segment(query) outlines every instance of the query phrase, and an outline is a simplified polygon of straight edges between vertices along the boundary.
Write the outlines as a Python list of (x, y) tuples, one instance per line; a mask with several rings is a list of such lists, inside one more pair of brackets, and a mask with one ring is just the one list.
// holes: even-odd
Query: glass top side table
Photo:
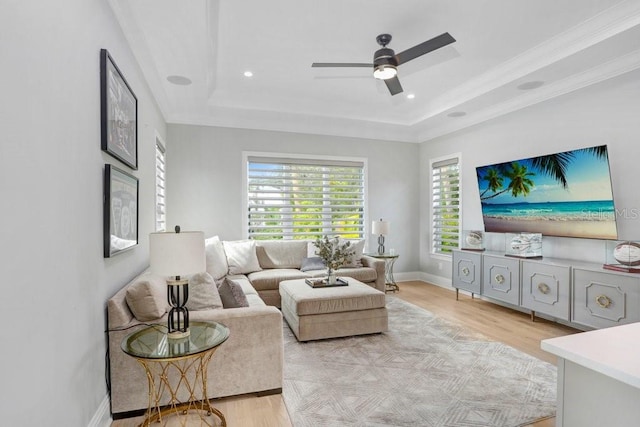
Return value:
[(394, 292), (399, 291), (399, 287), (396, 282), (393, 275), (393, 267), (395, 263), (399, 256), (398, 254), (384, 253), (380, 254), (380, 253), (375, 252), (373, 253), (364, 253), (364, 255), (379, 259), (383, 259), (385, 262), (385, 292)]
[(224, 415), (210, 404), (207, 394), (207, 370), (209, 362), (215, 351), (229, 336), (229, 329), (222, 324), (211, 322), (192, 322), (190, 326), (191, 336), (179, 339), (168, 339), (165, 325), (152, 325), (130, 334), (123, 339), (121, 347), (124, 352), (133, 357), (144, 367), (147, 376), (149, 391), (149, 403), (145, 419), (139, 426), (149, 426), (156, 421), (163, 423), (163, 416), (173, 415), (182, 417), (182, 426), (187, 421), (184, 416), (190, 411), (196, 411), (200, 419), (201, 425), (214, 426), (213, 420), (207, 417), (214, 413), (221, 421), (223, 426), (227, 426)]

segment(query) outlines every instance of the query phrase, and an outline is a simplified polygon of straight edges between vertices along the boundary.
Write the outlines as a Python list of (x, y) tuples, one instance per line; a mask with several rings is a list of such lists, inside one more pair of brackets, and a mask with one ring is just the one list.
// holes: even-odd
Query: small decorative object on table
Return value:
[(353, 251), (350, 249), (351, 244), (348, 240), (346, 243), (340, 244), (339, 237), (330, 238), (325, 235), (324, 238), (317, 239), (313, 244), (317, 248), (316, 253), (324, 262), (327, 267), (327, 283), (330, 285), (334, 285), (337, 279), (335, 273), (336, 270), (346, 264), (353, 255)]
[(640, 242), (628, 241), (614, 241), (606, 241), (606, 260), (603, 268), (610, 270), (632, 273), (640, 273)]
[(516, 234), (510, 233), (506, 233), (505, 246), (505, 255), (508, 256), (526, 258), (542, 258), (542, 233), (520, 233)]
[(464, 250), (481, 251), (485, 250), (484, 246), (483, 231), (475, 230), (463, 230), (462, 249)]

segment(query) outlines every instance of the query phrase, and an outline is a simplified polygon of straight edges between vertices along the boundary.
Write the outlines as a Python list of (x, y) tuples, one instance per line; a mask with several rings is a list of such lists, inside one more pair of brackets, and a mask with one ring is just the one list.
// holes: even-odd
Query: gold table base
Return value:
[[(207, 366), (216, 348), (196, 354), (168, 359), (157, 359), (135, 358), (144, 368), (147, 376), (149, 389), (149, 404), (145, 418), (139, 427), (148, 427), (155, 421), (163, 423), (163, 417), (185, 415), (191, 411), (195, 411), (199, 416), (201, 424), (212, 427), (216, 426), (215, 420), (211, 417), (212, 413), (220, 419), (222, 427), (226, 427), (226, 421), (224, 415), (217, 409), (213, 407), (207, 397)], [(160, 407), (166, 392), (169, 397), (169, 402)], [(180, 424), (186, 427), (187, 417), (183, 417)]]

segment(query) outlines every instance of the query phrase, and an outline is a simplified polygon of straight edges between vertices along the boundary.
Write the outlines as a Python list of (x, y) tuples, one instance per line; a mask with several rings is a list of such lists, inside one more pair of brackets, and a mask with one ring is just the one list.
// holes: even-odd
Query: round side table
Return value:
[(393, 267), (395, 263), (399, 256), (398, 254), (382, 253), (365, 253), (364, 255), (379, 259), (383, 259), (385, 262), (385, 292), (394, 292), (399, 291), (399, 287), (395, 281), (393, 274)]
[(192, 322), (190, 326), (190, 336), (179, 339), (168, 339), (165, 325), (153, 325), (132, 333), (124, 338), (121, 345), (123, 351), (137, 360), (144, 368), (148, 379), (149, 395), (149, 403), (145, 418), (140, 426), (149, 426), (155, 421), (162, 422), (162, 417), (168, 415), (185, 415), (190, 411), (198, 412), (202, 425), (214, 427), (215, 423), (208, 416), (214, 414), (222, 421), (222, 426), (226, 426), (225, 416), (210, 404), (207, 394), (207, 370), (208, 364), (215, 351), (229, 336), (229, 329), (222, 324), (211, 322)]

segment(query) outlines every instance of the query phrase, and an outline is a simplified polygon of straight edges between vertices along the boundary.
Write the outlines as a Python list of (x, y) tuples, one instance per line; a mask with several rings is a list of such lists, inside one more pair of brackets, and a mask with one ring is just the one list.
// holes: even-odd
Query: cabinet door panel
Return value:
[(535, 262), (522, 261), (522, 306), (540, 313), (544, 313), (565, 320), (569, 320), (570, 296), (570, 266), (551, 265)]
[(485, 256), (483, 262), (483, 280), (482, 295), (516, 305), (520, 303), (519, 280), (519, 260), (511, 258), (490, 256)]
[(473, 253), (458, 251), (453, 251), (453, 268), (452, 283), (455, 288), (463, 289), (476, 294), (480, 294), (481, 290), (481, 255), (477, 253)]
[(572, 313), (572, 321), (596, 328), (602, 328), (640, 321), (640, 284), (639, 279), (618, 274), (598, 272), (574, 269)]

